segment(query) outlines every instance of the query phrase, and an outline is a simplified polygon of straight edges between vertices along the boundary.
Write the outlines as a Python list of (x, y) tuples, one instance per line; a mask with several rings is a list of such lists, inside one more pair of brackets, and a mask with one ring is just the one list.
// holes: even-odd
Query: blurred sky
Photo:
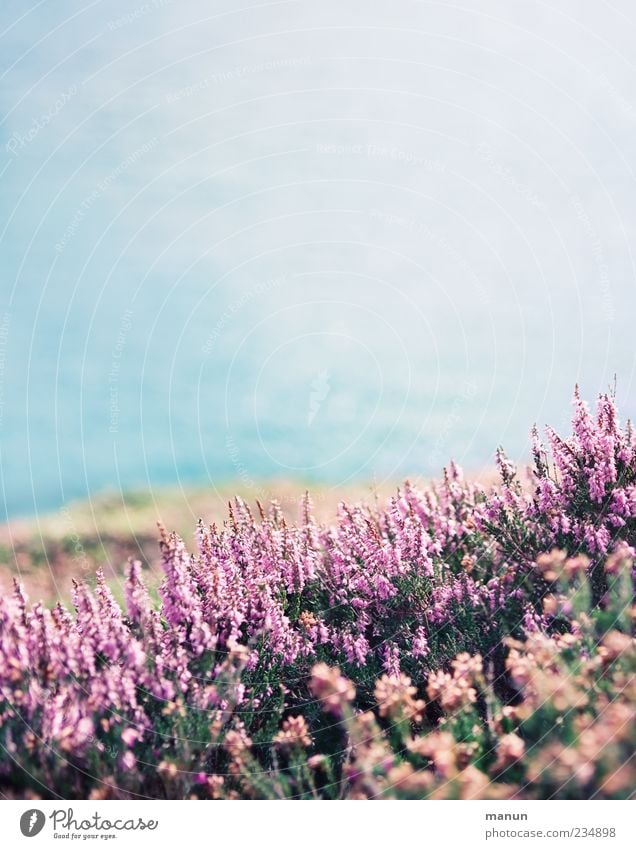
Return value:
[(523, 459), (532, 422), (566, 427), (574, 383), (590, 399), (617, 379), (621, 412), (634, 415), (636, 80), (633, 3), (597, 0), (432, 2), (255, 2), (242, 7), (226, 2), (3, 0), (0, 16), (0, 481), (6, 515), (56, 509), (71, 499), (106, 490), (239, 479), (249, 486), (272, 476), (338, 484), (436, 473), (451, 455), (473, 471), (491, 463), (497, 444)]

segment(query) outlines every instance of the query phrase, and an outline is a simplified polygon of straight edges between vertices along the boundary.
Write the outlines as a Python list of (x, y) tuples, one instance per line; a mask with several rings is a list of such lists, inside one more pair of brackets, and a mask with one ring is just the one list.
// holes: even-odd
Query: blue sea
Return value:
[(281, 478), (334, 485), (436, 475), (451, 456), (471, 471), (490, 466), (500, 443), (519, 461), (529, 456), (528, 433), (533, 422), (567, 428), (575, 382), (589, 400), (615, 383), (622, 415), (636, 414), (634, 357), (636, 192), (636, 68), (633, 61), (634, 7), (626, 0), (597, 4), (481, 1), (458, 5), (422, 2), (257, 2), (241, 8), (230, 2), (152, 0), (24, 3), (4, 0), (0, 14), (0, 477), (2, 517), (39, 514), (100, 492)]

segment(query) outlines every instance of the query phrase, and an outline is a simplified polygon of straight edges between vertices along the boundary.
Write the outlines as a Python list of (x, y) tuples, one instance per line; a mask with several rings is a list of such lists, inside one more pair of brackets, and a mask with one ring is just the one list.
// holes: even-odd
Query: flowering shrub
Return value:
[(165, 577), (155, 604), (143, 582), (139, 562), (128, 564), (122, 608), (98, 571), (95, 589), (74, 584), (74, 615), (61, 606), (28, 605), (21, 588), (0, 600), (0, 789), (5, 796), (221, 798), (401, 798), (624, 797), (633, 789), (634, 651), (630, 635), (633, 598), (632, 562), (636, 532), (636, 447), (631, 426), (620, 430), (612, 396), (601, 396), (595, 419), (576, 392), (572, 435), (567, 441), (548, 430), (549, 455), (534, 433), (534, 465), (525, 484), (502, 452), (496, 457), (503, 482), (490, 493), (466, 481), (452, 463), (439, 483), (421, 491), (407, 482), (385, 506), (340, 505), (334, 526), (318, 526), (306, 495), (297, 526), (289, 525), (275, 502), (255, 518), (247, 505), (236, 499), (222, 528), (199, 524), (194, 555), (176, 535), (162, 532), (161, 549)]

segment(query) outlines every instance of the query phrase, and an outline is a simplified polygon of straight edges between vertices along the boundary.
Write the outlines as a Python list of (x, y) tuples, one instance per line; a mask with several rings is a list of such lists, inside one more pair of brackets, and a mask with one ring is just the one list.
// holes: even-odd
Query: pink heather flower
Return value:
[(620, 542), (612, 553), (607, 558), (605, 562), (605, 571), (609, 574), (618, 574), (623, 567), (632, 567), (634, 556), (634, 549), (623, 542)]
[(233, 758), (240, 758), (252, 745), (252, 740), (248, 735), (243, 723), (237, 722), (235, 726), (226, 733), (224, 743), (224, 747)]
[(342, 676), (338, 667), (330, 667), (323, 663), (313, 666), (309, 687), (313, 695), (320, 700), (325, 710), (340, 715), (345, 706), (352, 702), (355, 696), (355, 689), (351, 682)]
[(430, 651), (428, 643), (426, 629), (422, 626), (417, 628), (414, 636), (412, 646), (412, 653), (415, 658), (425, 658), (429, 655)]
[(275, 746), (282, 750), (287, 750), (295, 748), (307, 748), (311, 746), (312, 740), (306, 720), (303, 716), (291, 716), (283, 721), (282, 728), (275, 736), (273, 740)]
[(374, 694), (378, 708), (380, 716), (395, 719), (407, 718), (416, 721), (420, 721), (425, 704), (422, 700), (418, 700), (414, 698), (417, 692), (417, 688), (412, 686), (410, 677), (404, 675), (394, 676), (383, 675), (376, 683)]
[(366, 664), (370, 649), (367, 639), (361, 634), (356, 635), (349, 633), (345, 633), (342, 639), (342, 647), (347, 659), (347, 663), (363, 666)]
[(585, 575), (590, 566), (590, 560), (585, 554), (580, 554), (569, 558), (564, 562), (563, 571), (566, 577), (570, 580), (580, 575)]
[(448, 779), (456, 772), (457, 746), (451, 732), (436, 731), (408, 742), (408, 747), (411, 752), (430, 759), (433, 763), (436, 771), (441, 777)]
[(472, 680), (481, 675), (483, 667), (482, 657), (478, 654), (472, 656), (465, 652), (456, 656), (455, 660), (452, 661), (451, 665), (454, 671), (453, 674), (456, 679), (462, 677)]
[(136, 622), (141, 622), (145, 620), (151, 607), (150, 599), (141, 577), (142, 573), (141, 562), (137, 560), (130, 560), (126, 570), (125, 594), (127, 611), (130, 619)]
[(121, 737), (126, 746), (131, 747), (141, 738), (141, 734), (138, 729), (130, 727), (123, 729)]
[(551, 583), (557, 580), (562, 572), (567, 558), (567, 552), (555, 548), (549, 553), (544, 553), (539, 555), (536, 560), (536, 570), (543, 576), (545, 580)]
[(400, 675), (400, 652), (398, 646), (393, 643), (387, 643), (382, 650), (383, 663), (383, 667), (390, 676), (396, 677)]
[(510, 461), (508, 459), (502, 448), (498, 448), (496, 454), (496, 464), (502, 480), (506, 485), (512, 482), (516, 475), (517, 471), (515, 465)]
[(454, 712), (467, 707), (476, 702), (477, 695), (476, 691), (471, 685), (470, 679), (462, 674), (453, 676), (442, 671), (431, 673), (428, 680), (427, 689), (428, 697), (433, 701), (437, 700), (445, 711)]
[(121, 758), (120, 761), (122, 768), (126, 771), (130, 771), (134, 769), (137, 763), (136, 759), (134, 755), (131, 751), (126, 751)]
[(500, 770), (506, 768), (519, 760), (523, 757), (525, 750), (525, 744), (522, 738), (513, 732), (500, 737), (497, 748), (497, 759), (495, 767)]

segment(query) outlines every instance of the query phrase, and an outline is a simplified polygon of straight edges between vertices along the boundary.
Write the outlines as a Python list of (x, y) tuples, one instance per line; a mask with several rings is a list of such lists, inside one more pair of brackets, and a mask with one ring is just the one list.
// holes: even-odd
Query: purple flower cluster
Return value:
[[(310, 698), (305, 680), (315, 663), (339, 664), (355, 681), (362, 700), (380, 675), (408, 675), (417, 687), (463, 650), (490, 657), (508, 636), (550, 628), (543, 602), (553, 589), (536, 558), (556, 547), (572, 556), (585, 553), (591, 574), (620, 543), (630, 548), (636, 541), (636, 449), (631, 425), (621, 431), (612, 396), (601, 396), (594, 418), (576, 392), (572, 435), (567, 441), (548, 429), (550, 457), (534, 432), (534, 466), (525, 485), (501, 451), (497, 458), (503, 484), (489, 492), (465, 480), (452, 462), (440, 482), (422, 490), (407, 482), (386, 505), (339, 505), (336, 524), (322, 527), (314, 520), (310, 496), (303, 498), (299, 523), (290, 526), (275, 502), (255, 518), (247, 504), (237, 498), (223, 527), (198, 525), (196, 553), (190, 554), (178, 536), (162, 532), (161, 547), (164, 577), (157, 606), (143, 584), (139, 562), (129, 563), (126, 573), (123, 608), (98, 572), (94, 590), (79, 582), (74, 585), (74, 616), (61, 606), (28, 605), (20, 587), (0, 601), (0, 741), (14, 760), (22, 751), (42, 761), (48, 751), (81, 759), (114, 747), (122, 769), (134, 769), (133, 747), (145, 739), (156, 757), (185, 709), (207, 722), (231, 705), (253, 711), (281, 693), (286, 705)], [(12, 761), (3, 761), (0, 772), (12, 769)]]
[(606, 585), (599, 573), (606, 557), (621, 539), (632, 547), (636, 538), (636, 443), (631, 422), (621, 430), (613, 396), (606, 394), (599, 396), (596, 417), (591, 413), (576, 387), (571, 437), (565, 440), (551, 428), (547, 427), (548, 453), (535, 427), (532, 433), (534, 465), (529, 472), (529, 486), (524, 488), (518, 479), (515, 468), (500, 450), (496, 459), (503, 482), (499, 492), (490, 495), (485, 513), (478, 521), (479, 526), (492, 536), (511, 560), (530, 565), (539, 552), (557, 548), (573, 553), (583, 552), (592, 558), (591, 570), (597, 602), (601, 600)]

